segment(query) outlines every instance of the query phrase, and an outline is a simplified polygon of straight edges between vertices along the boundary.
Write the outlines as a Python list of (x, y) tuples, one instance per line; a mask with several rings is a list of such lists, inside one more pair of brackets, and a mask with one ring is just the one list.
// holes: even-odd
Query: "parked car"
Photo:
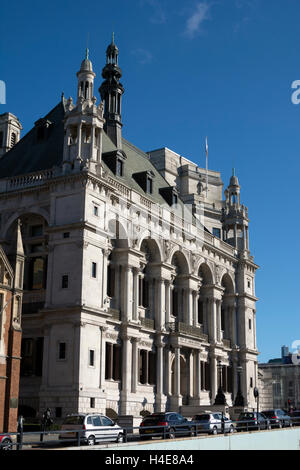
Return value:
[(237, 431), (254, 430), (271, 429), (271, 425), (270, 421), (263, 413), (251, 412), (244, 412), (240, 414), (236, 423), (236, 427)]
[(293, 411), (289, 413), (293, 425), (298, 426), (300, 425), (300, 410), (293, 410)]
[[(207, 432), (211, 434), (217, 434), (223, 432), (222, 423), (222, 413), (216, 412), (218, 413), (204, 413), (198, 414), (193, 417), (192, 422), (197, 425), (197, 431), (202, 432)], [(223, 415), (224, 425), (224, 431), (230, 433), (234, 433), (234, 425), (232, 420)]]
[(154, 413), (145, 417), (141, 423), (139, 429), (140, 439), (150, 439), (153, 437), (166, 437), (172, 439), (176, 437), (195, 435), (195, 428), (191, 422), (178, 413), (172, 412), (167, 412), (165, 413)]
[(13, 442), (10, 436), (6, 434), (2, 435), (0, 435), (0, 451), (5, 450), (13, 450)]
[(287, 414), (281, 409), (271, 409), (269, 410), (265, 410), (261, 412), (270, 420), (270, 422), (271, 426), (281, 428), (287, 426), (292, 426), (292, 422), (291, 417)]
[(61, 431), (66, 431), (59, 434), (59, 440), (78, 440), (78, 431), (81, 431), (81, 435), (80, 440), (89, 445), (93, 445), (98, 441), (110, 441), (123, 442), (123, 438), (124, 434), (123, 429), (112, 420), (104, 415), (96, 413), (84, 414), (73, 414), (69, 415), (65, 418), (61, 427)]

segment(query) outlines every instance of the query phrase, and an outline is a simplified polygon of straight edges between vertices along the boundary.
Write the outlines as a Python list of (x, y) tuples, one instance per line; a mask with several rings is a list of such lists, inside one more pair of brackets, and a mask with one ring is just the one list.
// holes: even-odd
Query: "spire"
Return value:
[(235, 187), (239, 187), (239, 181), (236, 175), (235, 174), (235, 168), (233, 168), (233, 173), (230, 179), (230, 183), (229, 187), (233, 186)]
[(106, 64), (102, 71), (102, 76), (104, 80), (99, 89), (102, 101), (104, 102), (104, 115), (105, 121), (104, 130), (118, 149), (122, 149), (122, 136), (121, 132), (122, 128), (121, 115), (121, 101), (124, 89), (119, 79), (122, 77), (122, 72), (118, 64), (118, 57), (119, 51), (114, 41), (114, 33), (113, 33), (111, 42), (107, 48), (106, 53)]

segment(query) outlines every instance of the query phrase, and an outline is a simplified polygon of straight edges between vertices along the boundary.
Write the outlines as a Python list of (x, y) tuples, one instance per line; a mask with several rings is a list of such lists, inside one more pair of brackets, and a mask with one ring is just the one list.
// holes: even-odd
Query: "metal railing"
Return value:
[[(160, 424), (156, 425), (129, 427), (123, 427), (117, 432), (108, 432), (101, 427), (90, 429), (46, 430), (47, 431), (27, 432), (0, 433), (0, 451), (9, 444), (10, 450), (23, 450), (24, 447), (55, 447), (67, 444), (71, 444), (80, 447), (84, 445), (89, 445), (88, 439), (89, 435), (96, 435), (96, 440), (91, 442), (102, 444), (113, 441), (122, 443), (135, 442), (141, 440), (152, 439), (153, 437), (165, 439), (170, 439), (188, 437), (198, 437), (210, 434), (231, 434), (238, 432), (267, 431), (283, 427), (283, 423), (279, 423), (268, 419), (264, 422), (258, 422), (252, 419), (239, 421), (229, 420), (221, 420), (217, 422), (197, 421), (187, 421), (181, 424), (169, 422), (165, 425)], [(284, 424), (287, 426), (300, 426), (300, 416), (298, 417), (291, 417), (290, 424)], [(11, 443), (4, 442), (1, 436), (11, 439)]]

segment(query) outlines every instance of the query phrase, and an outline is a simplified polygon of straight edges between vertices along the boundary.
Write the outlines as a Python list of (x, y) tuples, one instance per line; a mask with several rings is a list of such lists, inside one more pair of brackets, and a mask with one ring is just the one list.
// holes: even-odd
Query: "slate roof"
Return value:
[(61, 164), (63, 152), (64, 130), (63, 120), (65, 111), (62, 101), (44, 117), (52, 123), (49, 128), (45, 139), (41, 140), (37, 140), (37, 128), (33, 127), (15, 146), (0, 159), (0, 178), (22, 175), (42, 170), (50, 169), (54, 166)]
[[(15, 176), (31, 173), (42, 170), (50, 169), (61, 164), (63, 156), (64, 128), (63, 122), (65, 111), (64, 101), (61, 101), (43, 118), (51, 122), (46, 135), (45, 139), (38, 140), (38, 131), (36, 126), (31, 129), (15, 146), (0, 159), (0, 178)], [(124, 174), (121, 178), (114, 175), (107, 165), (103, 162), (104, 169), (115, 178), (153, 201), (153, 202), (166, 205), (166, 202), (159, 192), (159, 188), (164, 188), (170, 186), (149, 159), (148, 155), (123, 138), (122, 140), (123, 150), (126, 154), (127, 158), (124, 166)], [(152, 194), (145, 193), (143, 189), (132, 176), (135, 173), (150, 170), (154, 173)], [(116, 150), (114, 143), (110, 139), (104, 131), (103, 134), (103, 153), (110, 152)], [(182, 201), (178, 198), (178, 203), (183, 207)]]

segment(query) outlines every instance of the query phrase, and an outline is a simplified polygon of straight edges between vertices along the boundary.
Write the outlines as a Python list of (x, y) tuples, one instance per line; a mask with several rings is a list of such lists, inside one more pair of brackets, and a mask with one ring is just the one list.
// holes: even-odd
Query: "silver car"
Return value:
[(73, 414), (69, 415), (65, 418), (61, 427), (61, 434), (59, 434), (59, 440), (78, 440), (78, 431), (80, 431), (80, 440), (89, 445), (93, 445), (97, 442), (102, 441), (110, 441), (123, 442), (124, 433), (122, 428), (109, 418), (103, 414), (95, 413), (84, 414), (78, 413), (80, 414)]
[[(215, 434), (222, 433), (223, 430), (222, 425), (222, 413), (218, 412), (213, 413), (207, 412), (208, 413), (203, 413), (195, 415), (192, 420), (197, 426), (197, 430), (200, 432), (206, 432), (211, 434)], [(234, 424), (230, 419), (223, 415), (224, 423), (224, 431), (227, 433), (234, 433)]]

